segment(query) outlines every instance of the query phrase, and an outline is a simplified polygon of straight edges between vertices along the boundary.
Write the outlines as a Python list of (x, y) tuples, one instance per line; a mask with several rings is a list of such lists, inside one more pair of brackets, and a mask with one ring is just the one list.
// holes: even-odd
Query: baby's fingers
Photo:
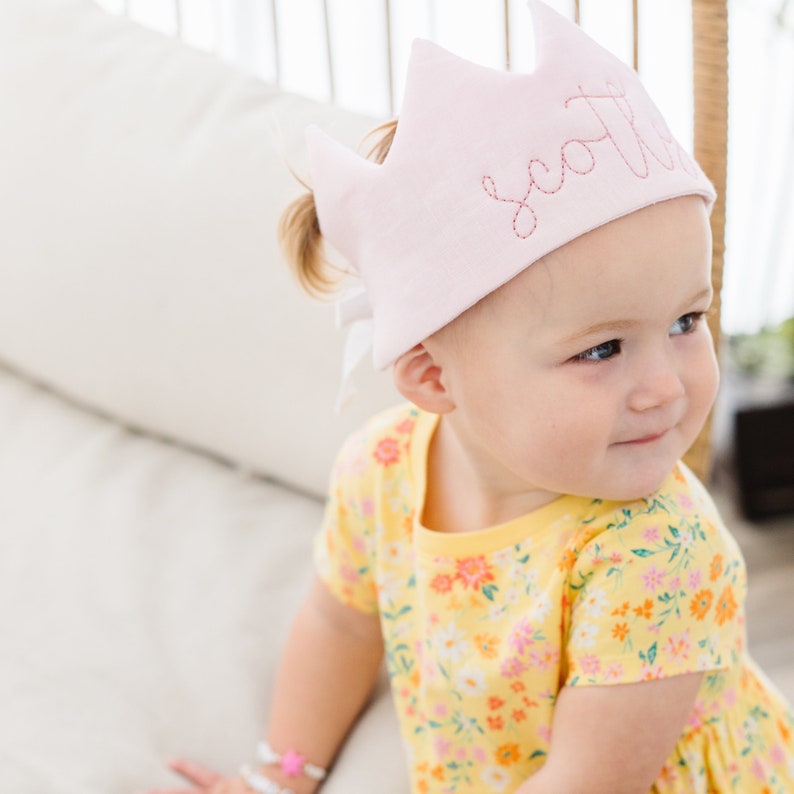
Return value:
[(186, 759), (177, 758), (169, 760), (168, 764), (171, 769), (178, 774), (203, 789), (207, 789), (223, 779), (222, 775), (199, 764)]

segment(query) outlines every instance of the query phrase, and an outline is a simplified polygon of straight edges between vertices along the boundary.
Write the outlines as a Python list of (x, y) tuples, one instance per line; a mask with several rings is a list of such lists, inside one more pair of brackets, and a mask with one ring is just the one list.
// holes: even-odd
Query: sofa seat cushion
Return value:
[[(298, 602), (311, 574), (311, 542), (323, 508), (318, 501), (174, 445), (144, 437), (80, 409), (6, 371), (0, 370), (0, 617), (3, 651), (0, 655), (0, 755), (0, 789), (17, 794), (129, 792), (176, 782), (164, 768), (165, 759), (181, 753), (228, 772), (251, 760), (266, 719), (277, 659)], [(389, 696), (382, 685), (327, 786), (327, 792), (361, 791), (400, 792), (407, 790), (398, 733)]]

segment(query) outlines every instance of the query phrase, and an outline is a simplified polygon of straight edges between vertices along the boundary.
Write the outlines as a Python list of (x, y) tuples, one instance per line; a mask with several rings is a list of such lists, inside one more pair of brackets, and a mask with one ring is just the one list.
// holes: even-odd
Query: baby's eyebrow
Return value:
[(578, 330), (560, 340), (563, 345), (572, 344), (581, 340), (606, 334), (618, 334), (633, 329), (640, 325), (640, 321), (636, 320), (608, 320), (610, 321), (599, 322)]
[[(614, 335), (634, 329), (641, 325), (641, 320), (618, 319), (599, 322), (578, 330), (560, 340), (561, 344), (566, 345), (573, 344), (581, 340), (604, 335)], [(685, 313), (705, 299), (712, 299), (712, 289), (710, 285), (700, 290), (682, 305), (680, 312)]]

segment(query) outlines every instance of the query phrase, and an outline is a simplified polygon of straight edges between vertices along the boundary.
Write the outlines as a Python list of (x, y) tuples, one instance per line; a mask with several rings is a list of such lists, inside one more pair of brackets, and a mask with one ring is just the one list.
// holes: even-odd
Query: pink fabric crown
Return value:
[(374, 365), (381, 369), (549, 252), (595, 228), (653, 203), (695, 193), (712, 205), (716, 192), (699, 167), (676, 141), (633, 70), (540, 0), (530, 0), (535, 26), (537, 66), (531, 75), (502, 72), (470, 63), (429, 42), (416, 39), (410, 57), (402, 114), (391, 150), (381, 166), (344, 148), (316, 128), (307, 130), (311, 175), (322, 233), (361, 276), (366, 294), (341, 312), (345, 323), (372, 315)]

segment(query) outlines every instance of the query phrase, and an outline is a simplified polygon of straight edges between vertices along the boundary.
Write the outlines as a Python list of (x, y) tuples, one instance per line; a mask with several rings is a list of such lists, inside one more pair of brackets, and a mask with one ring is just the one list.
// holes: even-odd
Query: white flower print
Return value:
[(552, 601), (548, 594), (544, 592), (538, 595), (529, 612), (530, 619), (536, 621), (541, 621), (549, 614), (553, 606)]
[(571, 637), (571, 646), (579, 648), (586, 648), (595, 646), (595, 638), (599, 630), (597, 625), (584, 622), (581, 622), (575, 629)]
[(500, 792), (504, 791), (510, 782), (510, 776), (505, 768), (496, 766), (488, 766), (483, 769), (481, 777), (482, 781), (488, 786), (491, 791)]
[(403, 579), (393, 572), (385, 572), (382, 576), (378, 585), (378, 589), (381, 599), (387, 602), (394, 602), (400, 596), (404, 582)]
[(405, 558), (406, 543), (396, 541), (383, 544), (381, 552), (383, 559), (394, 565), (401, 565)]
[(482, 670), (470, 665), (459, 670), (455, 677), (455, 682), (458, 689), (465, 695), (478, 695), (483, 694), (486, 690), (485, 674)]
[(595, 587), (590, 587), (585, 592), (581, 604), (585, 614), (589, 618), (597, 618), (602, 615), (604, 611), (610, 604), (605, 592), (601, 588)]
[(453, 620), (446, 627), (442, 627), (435, 635), (434, 642), (439, 659), (444, 660), (448, 660), (457, 664), (468, 651), (471, 643), (465, 639), (466, 633), (456, 627)]
[(495, 566), (501, 569), (505, 568), (512, 564), (513, 560), (513, 551), (512, 547), (507, 549), (499, 550), (492, 555), (492, 561)]

